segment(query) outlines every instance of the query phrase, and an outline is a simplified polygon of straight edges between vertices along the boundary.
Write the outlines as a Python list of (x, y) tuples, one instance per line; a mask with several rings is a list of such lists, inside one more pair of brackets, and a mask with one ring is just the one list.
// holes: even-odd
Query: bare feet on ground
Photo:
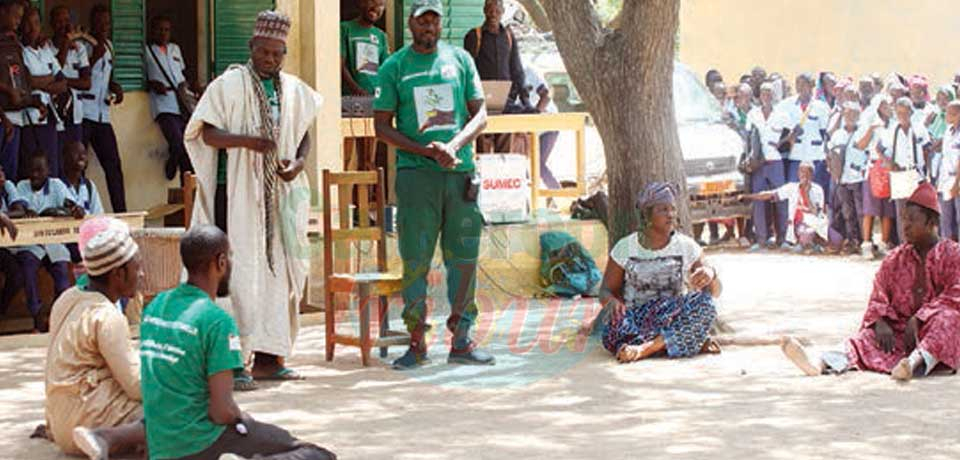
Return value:
[(103, 438), (96, 434), (94, 430), (83, 427), (78, 427), (73, 430), (73, 439), (78, 448), (91, 460), (108, 460), (109, 446)]
[(901, 381), (908, 381), (912, 379), (913, 375), (913, 367), (911, 366), (909, 358), (904, 358), (891, 370), (891, 377), (896, 380)]
[(823, 373), (822, 364), (812, 362), (803, 347), (797, 339), (789, 336), (782, 341), (781, 348), (784, 354), (801, 370), (808, 376), (818, 376)]
[(616, 357), (620, 363), (626, 363), (633, 362), (645, 359), (655, 354), (658, 350), (653, 341), (638, 345), (622, 345), (619, 350)]

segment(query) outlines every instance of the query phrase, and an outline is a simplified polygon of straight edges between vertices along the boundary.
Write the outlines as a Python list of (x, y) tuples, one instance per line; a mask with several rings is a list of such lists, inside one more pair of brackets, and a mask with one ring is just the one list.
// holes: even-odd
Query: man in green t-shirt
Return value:
[(397, 168), (396, 187), (398, 215), (399, 248), (403, 264), (404, 321), (411, 334), (411, 347), (404, 356), (394, 362), (395, 369), (417, 368), (428, 361), (424, 334), (426, 330), (426, 278), (439, 237), (447, 273), (448, 299), (452, 309), (446, 325), (454, 335), (448, 363), (471, 364), (494, 364), (492, 356), (475, 348), (468, 332), (478, 313), (475, 301), (476, 271), (480, 236), (483, 224), (475, 196), (479, 185), (475, 180), (472, 143), (487, 124), (483, 93), (473, 60), (467, 52), (438, 40), (441, 35), (442, 3), (438, 0), (413, 0), (408, 22), (414, 43), (399, 50), (384, 63), (380, 70), (380, 82), (374, 104), (377, 139), (397, 147)]
[(382, 17), (385, 10), (385, 0), (359, 0), (360, 17), (340, 23), (340, 53), (342, 66), (343, 94), (363, 96), (373, 96), (377, 85), (377, 77), (380, 66), (387, 58), (389, 53), (386, 34), (374, 24)]
[(160, 294), (145, 308), (141, 328), (141, 376), (144, 412), (150, 459), (218, 459), (225, 454), (272, 459), (322, 460), (336, 458), (331, 452), (317, 446), (300, 442), (280, 428), (258, 422), (240, 410), (233, 398), (233, 377), (243, 366), (239, 332), (233, 318), (213, 302), (215, 298), (227, 296), (230, 290), (231, 250), (227, 235), (213, 225), (198, 225), (186, 232), (180, 241), (180, 254), (188, 275), (187, 282)]

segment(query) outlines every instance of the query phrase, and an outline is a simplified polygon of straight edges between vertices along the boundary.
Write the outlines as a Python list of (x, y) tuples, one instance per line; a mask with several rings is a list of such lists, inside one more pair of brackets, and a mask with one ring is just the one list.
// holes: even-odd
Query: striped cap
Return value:
[(284, 14), (275, 11), (267, 10), (259, 13), (254, 26), (253, 38), (263, 38), (277, 40), (286, 42), (291, 26), (291, 19)]
[(81, 226), (80, 231), (83, 235), (85, 228), (89, 229), (96, 228), (100, 230), (82, 245), (81, 253), (87, 272), (90, 276), (99, 276), (124, 265), (134, 257), (138, 250), (138, 246), (131, 236), (127, 224), (117, 219), (109, 217), (98, 217), (87, 221)]

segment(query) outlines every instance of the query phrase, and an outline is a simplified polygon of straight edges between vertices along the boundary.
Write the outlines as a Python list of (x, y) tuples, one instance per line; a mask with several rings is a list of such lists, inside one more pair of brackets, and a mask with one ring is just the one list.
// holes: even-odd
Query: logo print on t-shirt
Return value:
[(377, 75), (379, 66), (379, 51), (377, 46), (369, 43), (361, 42), (356, 42), (356, 68), (357, 72), (372, 75)]
[(423, 133), (436, 130), (455, 129), (456, 125), (454, 115), (454, 102), (452, 86), (448, 84), (439, 84), (418, 87), (414, 88), (414, 98), (418, 120), (419, 132)]
[(229, 349), (232, 351), (241, 351), (241, 342), (239, 337), (233, 334), (229, 334), (228, 339)]

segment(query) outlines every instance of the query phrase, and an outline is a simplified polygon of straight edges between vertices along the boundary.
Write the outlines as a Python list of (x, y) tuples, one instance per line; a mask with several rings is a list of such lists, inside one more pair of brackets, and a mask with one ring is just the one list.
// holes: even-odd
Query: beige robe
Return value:
[(49, 342), (45, 369), (46, 419), (48, 434), (65, 453), (80, 454), (72, 439), (72, 432), (75, 427), (110, 427), (139, 420), (142, 416), (139, 360), (131, 345), (127, 320), (117, 306), (100, 293), (84, 291), (75, 287), (64, 292), (52, 307)]
[[(236, 148), (227, 150), (227, 225), (232, 254), (231, 294), (228, 299), (219, 299), (218, 304), (233, 315), (238, 325), (244, 355), (248, 360), (253, 351), (286, 357), (290, 356), (299, 325), (298, 310), (309, 270), (310, 248), (306, 233), (310, 202), (309, 184), (305, 172), (289, 183), (278, 178), (279, 209), (275, 212), (273, 254), (275, 273), (269, 270), (266, 254), (262, 156), (257, 152)], [(202, 142), (202, 132), (205, 123), (232, 133), (260, 137), (260, 111), (253, 85), (261, 83), (252, 79), (246, 70), (233, 67), (209, 84), (189, 122), (184, 135), (185, 145), (197, 174), (198, 188), (191, 225), (215, 224), (215, 202), (218, 150)], [(313, 123), (322, 101), (321, 96), (294, 75), (282, 74), (283, 85), (279, 131), (278, 154), (280, 159), (294, 159), (300, 143)]]

